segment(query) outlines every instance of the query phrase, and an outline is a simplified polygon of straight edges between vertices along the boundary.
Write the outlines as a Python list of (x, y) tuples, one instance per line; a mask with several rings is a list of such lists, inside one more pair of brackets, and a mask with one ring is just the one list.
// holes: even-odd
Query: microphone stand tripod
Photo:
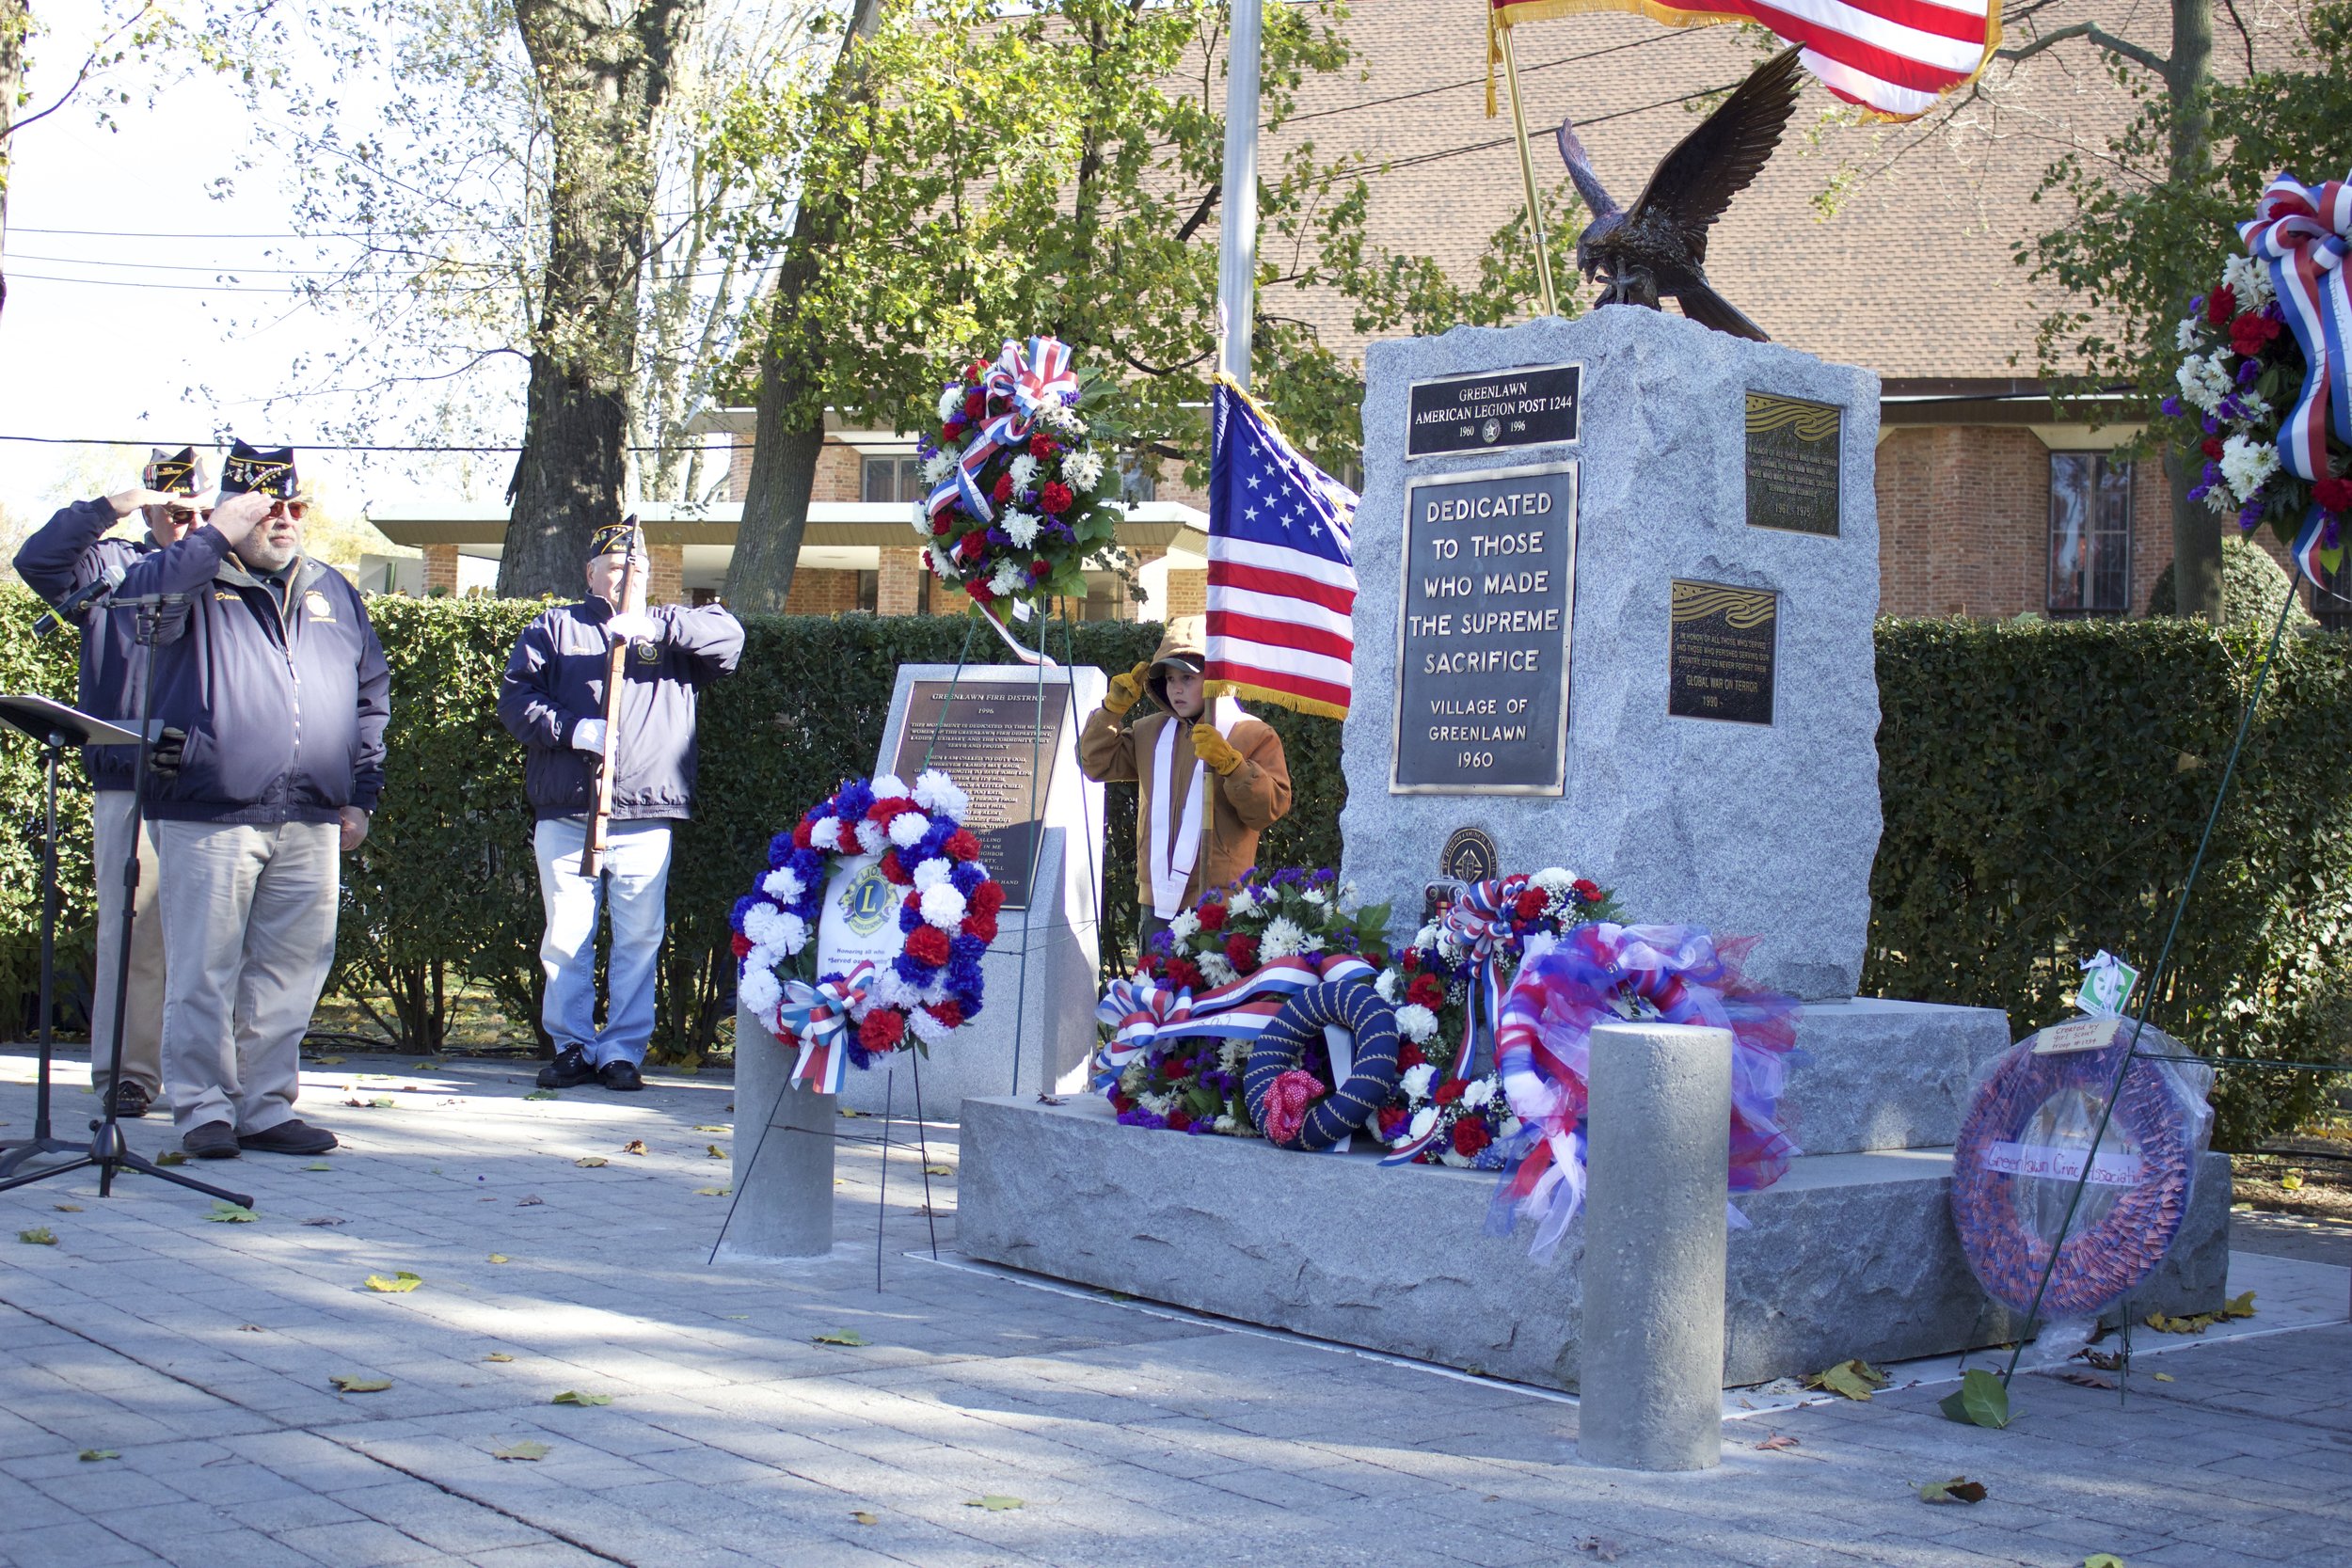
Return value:
[(0, 724), (16, 729), (40, 743), (42, 752), (44, 790), (39, 1052), (35, 1122), (32, 1138), (0, 1143), (0, 1177), (5, 1177), (28, 1161), (48, 1153), (72, 1152), (82, 1146), (52, 1135), (53, 1013), (55, 934), (57, 918), (57, 836), (56, 805), (57, 771), (65, 746), (96, 738), (131, 738), (110, 725), (77, 722), (86, 717), (39, 699), (10, 697), (0, 697)]
[[(143, 818), (151, 754), (156, 731), (153, 717), (153, 662), (163, 605), (180, 603), (185, 595), (168, 594), (138, 598), (137, 641), (149, 652), (143, 662), (141, 713), (135, 754), (133, 791), (139, 807), (122, 871), (122, 930), (117, 956), (114, 1013), (110, 1047), (110, 1082), (120, 1082), (133, 927), (139, 878), (138, 831)], [(87, 1151), (76, 1160), (0, 1180), (0, 1192), (94, 1166), (99, 1172), (99, 1196), (111, 1196), (114, 1179), (119, 1170), (136, 1171), (249, 1210), (253, 1197), (202, 1182), (161, 1167), (129, 1148), (116, 1118), (116, 1096), (104, 1098), (103, 1117), (91, 1123), (92, 1136)]]

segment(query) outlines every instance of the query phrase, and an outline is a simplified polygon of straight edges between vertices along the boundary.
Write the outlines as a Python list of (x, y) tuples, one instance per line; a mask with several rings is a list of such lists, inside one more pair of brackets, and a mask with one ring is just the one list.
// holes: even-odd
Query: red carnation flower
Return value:
[(912, 879), (898, 858), (897, 847), (893, 846), (884, 851), (879, 865), (880, 870), (886, 879), (896, 885), (910, 886)]
[(960, 1003), (953, 999), (946, 999), (939, 1002), (927, 1005), (925, 1010), (943, 1025), (950, 1029), (959, 1027), (964, 1022), (964, 1016)]
[(1013, 493), (1012, 483), (1009, 474), (999, 477), (991, 492), (993, 499), (1000, 504), (1008, 502), (1011, 499)]
[(896, 1048), (904, 1035), (904, 1022), (900, 1014), (891, 1008), (878, 1007), (867, 1015), (859, 1027), (860, 1043), (869, 1052), (881, 1052)]
[(2217, 286), (2205, 301), (2205, 318), (2210, 325), (2218, 325), (2231, 321), (2237, 311), (2236, 300), (2233, 290), (2225, 284)]
[(1165, 974), (1169, 983), (1182, 989), (1197, 988), (1201, 982), (1202, 974), (1197, 964), (1185, 958), (1171, 958), (1166, 961)]
[(2252, 357), (2259, 356), (2265, 347), (2279, 337), (2283, 329), (2281, 324), (2257, 312), (2244, 312), (2235, 317), (2230, 327), (2232, 347), (2240, 356)]
[(985, 580), (976, 579), (964, 585), (963, 591), (973, 602), (984, 605), (993, 602), (995, 595)]
[(1227, 922), (1229, 912), (1227, 905), (1221, 902), (1209, 902), (1200, 906), (1196, 913), (1202, 930), (1214, 932), (1222, 929)]
[(731, 947), (734, 957), (739, 960), (747, 956), (755, 945), (749, 938), (739, 932), (731, 934)]
[(904, 797), (892, 797), (876, 800), (869, 806), (866, 816), (869, 820), (885, 825), (902, 812), (915, 809), (912, 800)]
[(960, 420), (952, 420), (941, 425), (940, 437), (942, 446), (952, 446), (959, 442), (965, 428), (964, 423)]
[(976, 388), (967, 391), (963, 403), (963, 411), (967, 419), (976, 421), (983, 416), (985, 411), (985, 398), (981, 390)]
[(1406, 998), (1408, 1002), (1435, 1010), (1441, 1008), (1445, 1000), (1444, 986), (1436, 976), (1424, 974), (1416, 976), (1406, 987)]
[(1028, 569), (1027, 575), (1032, 581), (1040, 580), (1049, 574), (1052, 568), (1050, 562), (1041, 556), (1033, 561)]
[(1052, 482), (1045, 484), (1041, 491), (1040, 504), (1043, 511), (1050, 515), (1058, 515), (1068, 511), (1074, 501), (1074, 496), (1067, 486), (1057, 482)]
[(946, 933), (926, 922), (907, 937), (905, 950), (908, 955), (922, 963), (937, 966), (946, 963), (949, 956), (950, 944)]
[(974, 889), (967, 898), (967, 907), (971, 912), (992, 917), (1003, 909), (1006, 895), (1002, 883), (991, 880), (983, 882)]
[(983, 376), (987, 369), (987, 361), (979, 359), (976, 359), (967, 363), (964, 372), (964, 378), (967, 382), (977, 383)]
[(1400, 1070), (1406, 1070), (1424, 1064), (1427, 1058), (1417, 1044), (1408, 1040), (1400, 1041), (1398, 1059)]
[(1433, 1095), (1435, 1102), (1441, 1105), (1454, 1103), (1461, 1099), (1468, 1086), (1467, 1081), (1459, 1079), (1450, 1079), (1438, 1086)]
[(998, 922), (994, 915), (968, 914), (961, 927), (964, 933), (979, 940), (985, 943), (993, 943), (998, 933)]
[(1173, 1084), (1180, 1081), (1190, 1072), (1192, 1066), (1190, 1059), (1171, 1057), (1164, 1060), (1159, 1067), (1159, 1075), (1166, 1082)]
[(986, 545), (985, 533), (981, 531), (976, 530), (958, 540), (953, 552), (958, 558), (967, 561), (976, 561), (985, 552)]
[(1170, 1110), (1166, 1119), (1168, 1131), (1185, 1132), (1191, 1127), (1194, 1118), (1186, 1112), (1181, 1108)]
[(1516, 912), (1522, 920), (1533, 920), (1541, 916), (1548, 902), (1547, 896), (1541, 889), (1531, 886), (1519, 894), (1515, 904)]
[(1407, 1113), (1401, 1107), (1391, 1105), (1383, 1108), (1378, 1114), (1378, 1122), (1381, 1135), (1385, 1139), (1392, 1139), (1406, 1125), (1409, 1119)]
[(2352, 509), (2352, 479), (2331, 477), (2319, 479), (2312, 485), (2313, 500), (2325, 511), (2335, 514), (2341, 514)]
[(2224, 443), (2217, 436), (2207, 436), (2201, 443), (2201, 450), (2205, 457), (2217, 462), (2222, 456), (2224, 451)]
[(1039, 432), (1030, 438), (1028, 450), (1031, 456), (1041, 462), (1052, 458), (1057, 449), (1051, 436)]
[(1236, 933), (1226, 939), (1223, 950), (1229, 961), (1242, 975), (1253, 973), (1259, 965), (1258, 956), (1259, 942), (1256, 937)]
[(1406, 973), (1410, 974), (1417, 972), (1421, 965), (1421, 955), (1417, 949), (1408, 949), (1402, 956), (1400, 960), (1401, 966)]
[(1572, 890), (1579, 898), (1586, 902), (1599, 902), (1603, 896), (1602, 890), (1594, 882), (1585, 879), (1579, 879), (1572, 883)]
[(813, 825), (810, 819), (805, 817), (793, 829), (793, 840), (797, 847), (805, 848), (813, 847)]
[(944, 851), (948, 858), (960, 862), (967, 862), (978, 858), (980, 850), (978, 840), (968, 829), (960, 829), (945, 843)]
[(1466, 1157), (1474, 1156), (1493, 1141), (1491, 1134), (1482, 1120), (1472, 1117), (1465, 1117), (1454, 1123), (1451, 1139), (1455, 1154)]
[(1122, 1115), (1134, 1109), (1136, 1102), (1133, 1098), (1120, 1091), (1114, 1091), (1110, 1097), (1115, 1111)]
[(953, 526), (949, 509), (943, 508), (932, 515), (930, 526), (930, 531), (933, 537), (945, 537)]

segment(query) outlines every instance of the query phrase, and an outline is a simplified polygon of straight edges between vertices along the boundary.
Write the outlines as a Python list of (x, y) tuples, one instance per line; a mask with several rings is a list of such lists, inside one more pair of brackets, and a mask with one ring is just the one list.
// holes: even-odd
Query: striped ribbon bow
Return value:
[(847, 1066), (847, 1040), (851, 1010), (866, 998), (874, 965), (864, 960), (841, 977), (814, 985), (796, 979), (785, 981), (786, 995), (778, 1006), (779, 1023), (799, 1037), (800, 1051), (789, 1081), (793, 1087), (813, 1084), (815, 1093), (839, 1094)]
[(1194, 1037), (1255, 1041), (1292, 996), (1317, 984), (1373, 979), (1375, 971), (1363, 959), (1345, 954), (1325, 954), (1271, 960), (1250, 974), (1200, 994), (1143, 974), (1112, 982), (1098, 1004), (1097, 1022), (1113, 1032), (1096, 1055), (1096, 1087), (1108, 1087), (1127, 1065), (1160, 1041)]
[(935, 513), (943, 503), (960, 495), (967, 510), (984, 521), (994, 519), (993, 502), (978, 484), (978, 473), (999, 450), (1027, 441), (1032, 421), (1047, 407), (1076, 403), (1080, 383), (1072, 369), (1072, 350), (1053, 337), (1034, 337), (1027, 341), (1026, 350), (1013, 341), (1004, 341), (999, 359), (982, 375), (980, 387), (986, 400), (1009, 399), (1013, 406), (989, 422), (975, 438), (957, 466), (927, 498), (927, 510)]
[(1445, 910), (1440, 927), (1464, 952), (1470, 965), (1464, 1031), (1450, 1078), (1469, 1077), (1483, 1031), (1489, 1037), (1501, 1018), (1502, 994), (1500, 973), (1495, 959), (1498, 942), (1506, 935), (1505, 913), (1515, 890), (1506, 895), (1505, 881), (1490, 879), (1471, 884)]
[[(2249, 254), (2265, 263), (2285, 321), (2304, 354), (2308, 372), (2299, 397), (2282, 421), (2277, 446), (2285, 467), (2307, 482), (2328, 477), (2328, 436), (2331, 428), (2338, 440), (2352, 446), (2352, 284), (2344, 262), (2352, 243), (2352, 182), (2331, 181), (2311, 187), (2282, 172), (2265, 191), (2253, 218), (2238, 227)], [(2294, 546), (2295, 558), (2316, 581), (2326, 517), (2316, 504), (2310, 510)]]

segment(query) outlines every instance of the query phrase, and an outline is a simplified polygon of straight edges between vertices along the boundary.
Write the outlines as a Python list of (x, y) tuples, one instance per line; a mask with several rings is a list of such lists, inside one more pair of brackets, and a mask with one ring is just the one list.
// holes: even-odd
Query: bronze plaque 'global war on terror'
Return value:
[(927, 767), (945, 769), (970, 797), (971, 809), (963, 823), (980, 839), (984, 863), (1005, 889), (1007, 909), (1027, 907), (1037, 833), (1045, 810), (1045, 790), (1063, 739), (1066, 689), (1057, 686), (962, 685), (946, 681), (915, 681), (913, 686), (893, 770), (902, 779), (913, 780)]
[(1677, 717), (1709, 719), (1767, 725), (1772, 723), (1777, 607), (1776, 592), (1701, 581), (1677, 579), (1672, 581), (1669, 714)]

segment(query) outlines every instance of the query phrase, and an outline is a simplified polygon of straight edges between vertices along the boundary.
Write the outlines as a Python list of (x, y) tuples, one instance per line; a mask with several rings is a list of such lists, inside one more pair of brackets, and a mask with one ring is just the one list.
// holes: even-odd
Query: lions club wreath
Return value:
[[(768, 868), (732, 911), (733, 948), (739, 961), (739, 1002), (782, 1044), (799, 1049), (790, 1082), (837, 1094), (847, 1067), (870, 1068), (875, 1058), (912, 1045), (925, 1053), (979, 1013), (983, 1004), (982, 956), (995, 937), (1005, 892), (982, 862), (977, 836), (961, 825), (970, 800), (944, 771), (930, 768), (910, 785), (893, 775), (850, 781), (770, 843)], [(836, 871), (858, 860), (867, 862), (848, 893), (878, 929), (887, 909), (882, 889), (894, 892), (901, 943), (886, 963), (866, 959), (818, 975), (818, 930), (828, 887)]]

